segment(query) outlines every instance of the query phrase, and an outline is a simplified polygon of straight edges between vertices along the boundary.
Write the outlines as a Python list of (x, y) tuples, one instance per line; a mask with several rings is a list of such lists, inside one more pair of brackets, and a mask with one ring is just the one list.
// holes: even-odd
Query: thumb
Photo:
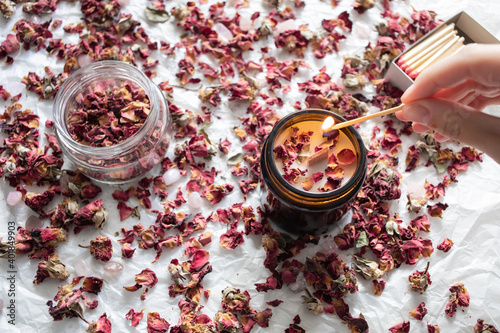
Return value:
[(449, 138), (477, 148), (489, 155), (499, 163), (500, 163), (500, 129), (500, 118), (489, 115), (464, 105), (447, 100), (436, 98), (430, 98), (428, 99), (418, 100), (405, 105), (400, 118), (409, 121), (424, 125)]

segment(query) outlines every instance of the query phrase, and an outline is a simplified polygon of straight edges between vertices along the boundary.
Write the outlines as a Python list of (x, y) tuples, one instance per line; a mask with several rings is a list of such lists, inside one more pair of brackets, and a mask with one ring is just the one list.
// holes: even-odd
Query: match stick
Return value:
[(422, 64), (410, 73), (409, 76), (411, 79), (415, 79), (422, 71), (437, 61), (442, 59), (446, 56), (453, 54), (448, 51), (452, 50), (453, 53), (463, 46), (464, 37), (460, 37), (456, 36), (453, 40), (448, 43), (435, 54), (424, 63)]
[(442, 24), (434, 34), (423, 41), (419, 44), (409, 50), (398, 59), (398, 65), (400, 65), (400, 61), (402, 62), (406, 62), (414, 56), (420, 53), (421, 51), (426, 49), (430, 45), (434, 43), (438, 40), (444, 35), (454, 30), (454, 23), (450, 24), (452, 25), (447, 26), (446, 24)]
[(361, 117), (348, 121), (335, 124), (334, 126), (330, 128), (330, 130), (334, 130), (342, 128), (365, 121), (371, 119), (390, 114), (394, 113), (403, 109), (404, 105), (402, 103), (401, 105), (382, 111), (365, 116)]
[(416, 68), (421, 64), (438, 52), (444, 45), (454, 38), (457, 32), (454, 30), (448, 34), (447, 34), (437, 41), (426, 50), (415, 56), (406, 62), (406, 68), (403, 68), (403, 66), (399, 66), (406, 72), (410, 68), (409, 73)]

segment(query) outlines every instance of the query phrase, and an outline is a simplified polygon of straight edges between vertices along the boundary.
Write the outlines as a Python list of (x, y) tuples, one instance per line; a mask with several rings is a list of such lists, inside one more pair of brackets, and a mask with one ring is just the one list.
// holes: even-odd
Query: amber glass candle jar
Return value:
[(349, 209), (349, 203), (357, 194), (363, 185), (366, 173), (366, 149), (358, 132), (351, 126), (341, 129), (340, 136), (346, 142), (342, 144), (352, 147), (355, 157), (349, 176), (345, 178), (340, 187), (330, 191), (318, 192), (306, 191), (299, 186), (292, 184), (283, 177), (283, 172), (279, 167), (274, 149), (282, 138), (284, 133), (294, 127), (310, 130), (311, 124), (320, 124), (329, 116), (333, 117), (336, 122), (342, 122), (346, 120), (332, 111), (316, 109), (308, 109), (291, 114), (281, 119), (275, 126), (265, 141), (262, 149), (261, 160), (261, 173), (267, 189), (267, 193), (263, 207), (266, 214), (279, 228), (294, 234), (320, 234), (329, 230)]
[[(120, 184), (139, 178), (146, 172), (160, 163), (166, 152), (170, 142), (171, 134), (171, 121), (166, 100), (157, 85), (152, 82), (147, 76), (134, 66), (120, 61), (101, 61), (86, 66), (73, 73), (63, 84), (57, 94), (53, 109), (53, 113), (57, 139), (65, 157), (75, 164), (76, 168), (89, 177), (98, 181), (111, 184)], [(102, 103), (110, 109), (119, 109), (124, 106), (119, 101), (124, 97), (130, 99), (130, 91), (140, 97), (140, 101), (133, 101), (132, 108), (143, 107), (147, 114), (136, 131), (129, 135), (124, 135), (123, 139), (114, 143), (109, 143), (106, 138), (106, 134), (101, 134), (99, 139), (104, 140), (103, 146), (92, 146), (92, 142), (80, 142), (74, 138), (74, 130), (71, 126), (75, 112), (85, 113), (84, 108), (91, 104), (87, 96), (94, 96), (91, 103)], [(111, 128), (119, 132), (120, 126), (124, 126), (123, 118), (115, 121)], [(126, 117), (133, 119), (138, 116), (129, 111)], [(98, 118), (98, 122), (105, 122), (108, 116), (104, 115)], [(96, 91), (100, 91), (98, 98), (94, 97)], [(144, 101), (148, 102), (147, 107), (143, 106)], [(121, 94), (118, 99), (115, 94)], [(105, 95), (102, 91), (110, 93)], [(124, 91), (117, 92), (120, 88)]]

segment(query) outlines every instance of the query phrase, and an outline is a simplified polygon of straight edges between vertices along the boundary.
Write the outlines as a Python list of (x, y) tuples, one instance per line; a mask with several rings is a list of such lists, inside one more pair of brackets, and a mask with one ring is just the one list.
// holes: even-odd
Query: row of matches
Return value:
[(432, 64), (438, 61), (450, 56), (460, 50), (464, 45), (464, 37), (459, 37), (453, 23), (449, 25), (443, 23), (432, 35), (405, 53), (398, 59), (397, 64), (413, 81), (421, 72)]

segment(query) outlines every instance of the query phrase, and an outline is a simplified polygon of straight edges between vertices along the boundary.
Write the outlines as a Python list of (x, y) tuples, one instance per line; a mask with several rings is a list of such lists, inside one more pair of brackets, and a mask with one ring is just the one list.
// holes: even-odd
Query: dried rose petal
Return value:
[(102, 289), (103, 284), (103, 280), (99, 278), (93, 277), (86, 277), (82, 285), (82, 290), (86, 292), (92, 293), (97, 295)]
[(400, 323), (395, 325), (390, 328), (389, 329), (390, 332), (395, 333), (409, 333), (410, 329), (410, 322), (404, 321)]
[(424, 316), (428, 313), (427, 309), (425, 307), (425, 303), (423, 302), (421, 302), (415, 309), (409, 312), (410, 316), (418, 320), (422, 320)]
[(448, 204), (438, 203), (434, 205), (428, 205), (428, 212), (430, 216), (435, 217), (440, 217), (441, 219), (443, 211), (448, 208)]
[(438, 325), (435, 325), (427, 324), (427, 329), (428, 333), (440, 333), (440, 329)]
[(124, 243), (122, 246), (121, 250), (122, 252), (122, 257), (127, 258), (132, 258), (133, 255), (136, 249), (135, 248), (131, 248), (131, 244), (129, 243)]
[(112, 326), (111, 322), (107, 319), (107, 316), (105, 312), (104, 314), (100, 316), (97, 322), (92, 322), (89, 326), (86, 331), (88, 333), (111, 333), (112, 331)]
[[(147, 268), (148, 269), (145, 269), (135, 276), (135, 285), (126, 287), (128, 286), (126, 286), (122, 288), (128, 291), (136, 291), (142, 288), (143, 285), (149, 287), (153, 287), (158, 281), (156, 274), (151, 269)], [(146, 288), (143, 292), (141, 299), (144, 300), (145, 298), (145, 294), (148, 292), (149, 288)]]
[(465, 307), (469, 307), (470, 298), (469, 294), (463, 283), (456, 283), (449, 289), (451, 293), (449, 300), (446, 306), (445, 312), (449, 317), (453, 317), (457, 310), (457, 306)]
[(337, 157), (338, 162), (342, 165), (349, 165), (353, 163), (356, 159), (356, 155), (355, 154), (352, 150), (348, 149), (343, 149), (339, 152), (338, 152), (336, 157)]
[(156, 284), (158, 280), (155, 273), (150, 269), (148, 268), (146, 269), (145, 269), (140, 273), (136, 275), (135, 279), (136, 283), (150, 287), (152, 287)]
[(422, 293), (426, 291), (428, 285), (432, 284), (432, 282), (430, 278), (430, 275), (428, 271), (430, 262), (428, 262), (425, 270), (423, 271), (418, 271), (418, 270), (411, 275), (409, 277), (409, 281), (411, 285), (411, 289), (418, 292)]
[(149, 312), (147, 315), (147, 332), (150, 333), (165, 333), (169, 330), (170, 325), (165, 319), (161, 318), (159, 314), (156, 312)]
[(227, 332), (238, 331), (240, 327), (240, 324), (237, 317), (232, 313), (230, 312), (224, 312), (220, 311), (216, 313), (215, 319), (215, 323), (219, 332)]
[(208, 262), (209, 256), (209, 252), (205, 250), (196, 250), (191, 261), (191, 268), (195, 270), (197, 270), (201, 268)]
[(385, 288), (386, 282), (383, 280), (373, 280), (374, 290), (374, 295), (376, 296), (380, 296)]
[(132, 327), (136, 327), (143, 318), (145, 309), (143, 309), (139, 312), (135, 312), (133, 308), (131, 308), (125, 317), (126, 319), (131, 321), (131, 325)]
[(302, 322), (299, 315), (296, 315), (293, 320), (293, 324), (290, 324), (288, 328), (285, 331), (285, 333), (304, 333), (307, 331), (298, 325)]
[(150, 110), (150, 105), (148, 97), (142, 88), (138, 87), (132, 82), (123, 83), (122, 86), (108, 87), (106, 81), (102, 81), (96, 84), (92, 92), (78, 96), (75, 102), (75, 106), (69, 115), (67, 120), (68, 124), (68, 130), (72, 138), (77, 142), (86, 145), (97, 147), (102, 147), (114, 145), (125, 140), (134, 134), (141, 128), (149, 114)]
[(445, 238), (445, 240), (437, 246), (437, 249), (441, 250), (446, 253), (447, 252), (449, 251), (454, 244), (452, 240), (448, 238)]

